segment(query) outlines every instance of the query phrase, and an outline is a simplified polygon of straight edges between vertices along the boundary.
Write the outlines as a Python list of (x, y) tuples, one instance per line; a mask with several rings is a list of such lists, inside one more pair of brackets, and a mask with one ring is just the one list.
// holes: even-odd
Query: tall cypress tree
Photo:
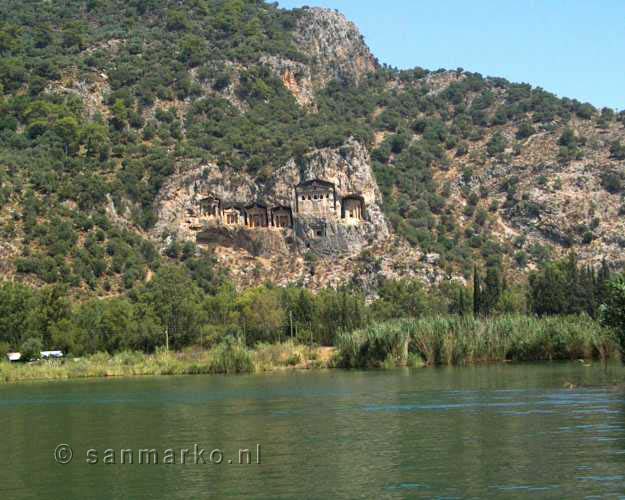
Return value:
[(481, 312), (482, 308), (481, 299), (482, 292), (481, 287), (481, 281), (477, 265), (474, 265), (473, 282), (473, 311), (475, 316), (479, 316)]
[(481, 303), (481, 309), (483, 313), (490, 314), (496, 306), (500, 298), (502, 291), (501, 273), (498, 266), (492, 266), (487, 269), (484, 285), (484, 289), (482, 290), (480, 299)]
[(597, 280), (595, 299), (596, 300), (597, 308), (605, 303), (608, 291), (608, 284), (611, 278), (611, 273), (607, 261), (604, 256), (602, 260), (601, 266), (598, 273)]
[(457, 305), (457, 311), (456, 311), (460, 316), (464, 316), (467, 309), (468, 303), (466, 295), (466, 291), (464, 287), (460, 287), (458, 290)]

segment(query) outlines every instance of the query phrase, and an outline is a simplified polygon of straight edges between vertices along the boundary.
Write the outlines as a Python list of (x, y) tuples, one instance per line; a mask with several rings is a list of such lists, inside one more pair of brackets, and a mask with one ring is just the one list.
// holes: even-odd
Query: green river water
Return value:
[[(625, 380), (625, 370), (619, 365), (586, 367), (578, 363), (528, 365), (502, 365), (470, 368), (373, 371), (368, 372), (318, 371), (245, 376), (169, 377), (11, 384), (0, 386), (0, 499), (45, 498), (74, 499), (321, 498), (625, 498), (625, 391), (610, 384), (616, 380)], [(67, 465), (56, 463), (53, 451), (60, 443), (71, 445), (74, 459)], [(160, 463), (149, 463), (140, 450), (154, 449)], [(187, 448), (183, 466), (180, 450)], [(113, 457), (116, 464), (104, 464)]]

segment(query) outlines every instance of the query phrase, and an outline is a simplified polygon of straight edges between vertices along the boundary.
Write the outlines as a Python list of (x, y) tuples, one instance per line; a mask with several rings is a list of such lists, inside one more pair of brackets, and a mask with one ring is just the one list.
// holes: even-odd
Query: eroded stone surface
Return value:
[[(318, 150), (297, 161), (293, 159), (274, 173), (265, 184), (257, 184), (251, 177), (211, 164), (193, 166), (177, 174), (163, 187), (158, 202), (158, 221), (152, 234), (164, 246), (174, 238), (180, 241), (191, 240), (211, 250), (241, 283), (252, 282), (260, 277), (284, 284), (296, 282), (315, 288), (343, 283), (361, 270), (358, 258), (364, 253), (393, 255), (401, 247), (404, 258), (415, 261), (408, 267), (415, 268), (420, 255), (418, 251), (396, 244), (394, 253), (388, 250), (389, 242), (394, 240), (381, 209), (381, 196), (371, 170), (371, 160), (366, 148), (354, 139), (339, 148), (330, 148)], [(229, 225), (221, 218), (199, 216), (200, 201), (208, 196), (218, 198), (224, 206), (237, 205), (243, 207), (255, 204), (267, 207), (291, 207), (294, 227), (246, 227), (241, 224)], [(294, 188), (301, 183), (314, 179), (321, 179), (332, 185), (339, 201), (338, 210), (320, 214), (298, 209)], [(340, 208), (340, 199), (356, 194), (362, 199), (364, 210), (363, 219), (343, 218)], [(366, 270), (364, 274), (397, 275), (394, 264), (387, 262), (386, 267)]]

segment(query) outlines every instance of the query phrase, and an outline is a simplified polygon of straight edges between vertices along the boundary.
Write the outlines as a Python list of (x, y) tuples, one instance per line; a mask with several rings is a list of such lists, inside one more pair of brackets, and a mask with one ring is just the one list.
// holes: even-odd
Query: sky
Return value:
[(371, 50), (381, 63), (403, 69), (419, 66), (430, 70), (462, 68), (488, 76), (503, 77), (513, 82), (524, 82), (539, 86), (560, 96), (574, 98), (601, 107), (606, 106), (621, 110), (625, 109), (625, 0), (381, 0), (279, 0), (280, 7), (320, 6), (339, 10), (358, 26)]

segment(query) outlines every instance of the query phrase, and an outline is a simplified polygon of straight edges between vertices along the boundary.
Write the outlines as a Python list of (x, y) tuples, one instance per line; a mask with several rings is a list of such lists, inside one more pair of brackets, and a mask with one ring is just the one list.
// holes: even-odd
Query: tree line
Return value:
[(200, 286), (189, 268), (164, 264), (149, 282), (119, 297), (72, 302), (64, 284), (35, 289), (19, 283), (5, 282), (0, 287), (0, 353), (17, 350), (32, 354), (44, 349), (58, 349), (77, 356), (103, 351), (113, 353), (125, 350), (137, 350), (149, 353), (160, 348), (182, 350), (191, 346), (209, 348), (227, 338), (237, 338), (252, 346), (260, 342), (270, 343), (290, 340), (318, 345), (335, 345), (339, 335), (351, 332), (370, 324), (403, 317), (415, 318), (436, 315), (457, 315), (492, 316), (504, 314), (559, 315), (587, 315), (625, 332), (625, 277), (611, 274), (606, 262), (597, 270), (579, 264), (574, 255), (558, 261), (548, 261), (530, 274), (526, 285), (508, 283), (499, 267), (489, 267), (485, 274), (476, 266), (472, 287), (451, 280), (429, 288), (417, 280), (382, 281), (375, 300), (367, 301), (363, 291), (353, 287), (327, 288), (315, 294), (301, 287), (279, 287), (267, 284), (239, 291), (228, 280), (206, 291)]

